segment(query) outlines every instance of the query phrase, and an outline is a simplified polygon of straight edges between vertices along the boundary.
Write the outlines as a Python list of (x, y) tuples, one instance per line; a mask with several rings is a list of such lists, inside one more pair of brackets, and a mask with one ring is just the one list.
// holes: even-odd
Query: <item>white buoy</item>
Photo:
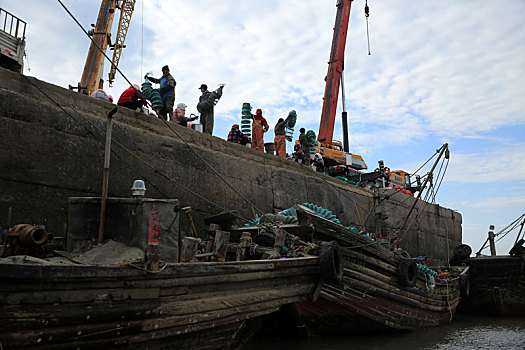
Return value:
[(131, 189), (132, 191), (132, 196), (137, 197), (143, 197), (145, 194), (146, 189), (145, 184), (143, 180), (135, 180)]

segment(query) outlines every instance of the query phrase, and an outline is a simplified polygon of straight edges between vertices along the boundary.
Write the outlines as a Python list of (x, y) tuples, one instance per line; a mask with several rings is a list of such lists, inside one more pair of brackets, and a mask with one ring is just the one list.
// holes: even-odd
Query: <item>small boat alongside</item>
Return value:
[[(512, 223), (498, 233), (493, 232), (494, 227), (492, 225), (486, 241), (475, 257), (470, 257), (471, 249), (467, 245), (468, 253), (460, 257), (460, 262), (469, 267), (470, 294), (462, 299), (459, 308), (460, 313), (503, 316), (525, 316), (525, 242), (523, 238), (525, 221), (525, 213)], [(503, 237), (519, 227), (520, 229), (513, 246), (507, 255), (496, 255), (496, 243), (498, 237)], [(480, 254), (489, 242), (491, 255), (487, 256)]]

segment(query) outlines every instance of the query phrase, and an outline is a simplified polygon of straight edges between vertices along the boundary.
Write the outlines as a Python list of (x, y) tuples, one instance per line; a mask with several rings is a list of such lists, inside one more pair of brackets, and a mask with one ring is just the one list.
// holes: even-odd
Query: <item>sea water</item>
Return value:
[(275, 338), (265, 337), (255, 338), (242, 347), (243, 350), (266, 350), (270, 349), (281, 350), (293, 350), (297, 349), (314, 350), (326, 349), (335, 350), (349, 349), (356, 350), (410, 350), (414, 349), (423, 350), (450, 350), (454, 349), (471, 350), (491, 350), (495, 349), (518, 350), (525, 350), (525, 317), (484, 317), (460, 315), (456, 315), (455, 319), (449, 324), (441, 326), (428, 328), (410, 332), (396, 332), (392, 333), (378, 332), (369, 334), (346, 336), (328, 336), (309, 338), (291, 338), (283, 337)]

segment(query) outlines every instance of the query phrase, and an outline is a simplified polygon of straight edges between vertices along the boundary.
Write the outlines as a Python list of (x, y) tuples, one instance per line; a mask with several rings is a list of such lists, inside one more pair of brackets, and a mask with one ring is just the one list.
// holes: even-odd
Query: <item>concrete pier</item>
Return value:
[[(135, 179), (142, 178), (146, 180), (147, 196), (151, 198), (178, 198), (182, 205), (191, 205), (197, 226), (201, 225), (204, 216), (226, 210), (237, 209), (243, 217), (252, 219), (257, 212), (275, 212), (303, 202), (310, 202), (331, 210), (343, 223), (386, 235), (397, 231), (413, 202), (413, 198), (401, 193), (390, 196), (391, 190), (372, 192), (314, 172), (308, 167), (176, 125), (172, 125), (178, 136), (159, 119), (120, 107), (114, 118), (109, 197), (130, 197), (130, 188)], [(102, 188), (105, 118), (114, 105), (82, 95), (48, 83), (0, 68), (0, 226), (5, 227), (8, 209), (12, 207), (12, 223), (28, 223), (45, 225), (46, 229), (60, 236), (67, 221), (67, 197), (99, 196)], [(445, 262), (455, 246), (461, 243), (461, 215), (449, 209), (422, 202), (417, 204), (413, 217), (419, 214), (418, 220), (413, 223), (402, 246), (412, 254), (429, 256), (429, 264)], [(225, 179), (239, 194), (234, 191), (221, 177)]]

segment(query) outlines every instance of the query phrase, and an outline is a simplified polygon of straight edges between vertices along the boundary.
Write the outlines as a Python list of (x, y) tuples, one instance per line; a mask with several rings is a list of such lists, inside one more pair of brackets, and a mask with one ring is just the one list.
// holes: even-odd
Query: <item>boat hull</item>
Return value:
[(510, 257), (512, 256), (494, 256), (492, 257), (479, 257), (467, 259), (465, 263), (469, 266), (470, 284), (470, 296), (462, 299), (459, 308), (459, 312), (470, 314), (505, 316), (525, 316), (525, 277), (524, 270), (525, 258), (522, 256)]
[(412, 330), (449, 323), (453, 318), (460, 299), (460, 278), (461, 268), (448, 268), (449, 274), (446, 279), (432, 278), (425, 272), (415, 269), (414, 284), (410, 286), (405, 285), (400, 274), (400, 265), (414, 263), (412, 260), (404, 257), (401, 251), (395, 252), (341, 226), (312, 214), (307, 210), (298, 208), (299, 221), (303, 224), (313, 224), (316, 231), (313, 236), (323, 240), (334, 239), (340, 243), (344, 272), (343, 285), (336, 287), (325, 285), (321, 291), (320, 300), (315, 303), (300, 303), (295, 306), (300, 325), (304, 324), (312, 332), (345, 334), (351, 332), (375, 331), (379, 329), (398, 330)]
[(146, 343), (151, 347), (175, 346), (180, 349), (202, 348), (211, 349), (232, 347), (246, 325), (246, 321), (278, 310), (282, 305), (305, 300), (311, 297), (319, 280), (318, 257), (291, 259), (214, 263), (168, 264), (161, 272), (154, 274), (130, 265), (118, 266), (0, 264), (0, 344), (5, 348), (31, 348), (54, 349), (91, 349), (95, 346), (102, 348), (127, 348)]

